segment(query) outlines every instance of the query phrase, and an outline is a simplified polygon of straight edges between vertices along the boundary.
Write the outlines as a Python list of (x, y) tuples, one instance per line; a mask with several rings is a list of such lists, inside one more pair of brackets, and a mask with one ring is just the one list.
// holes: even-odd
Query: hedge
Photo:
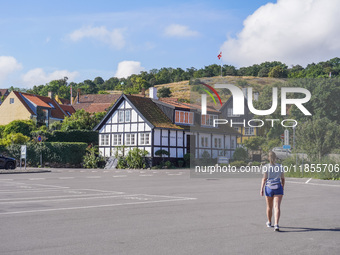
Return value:
[[(53, 142), (46, 142), (42, 143), (27, 143), (27, 161), (28, 165), (32, 166), (36, 166), (40, 165), (40, 156), (42, 153), (42, 160), (44, 166), (46, 163), (53, 164), (62, 164), (70, 166), (80, 166), (86, 153), (87, 143), (75, 143)], [(6, 148), (8, 155), (20, 160), (20, 151), (21, 145), (11, 145)]]
[(51, 134), (47, 135), (47, 141), (50, 142), (81, 142), (89, 144), (98, 145), (98, 142), (99, 136), (97, 131), (83, 130), (70, 130), (68, 131), (55, 131)]

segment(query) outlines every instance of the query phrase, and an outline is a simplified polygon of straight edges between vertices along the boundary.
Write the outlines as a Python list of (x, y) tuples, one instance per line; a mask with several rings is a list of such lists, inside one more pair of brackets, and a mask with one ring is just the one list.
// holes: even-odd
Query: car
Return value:
[(9, 169), (15, 169), (16, 167), (16, 160), (15, 158), (7, 157), (3, 155), (0, 154), (0, 168)]
[(291, 156), (291, 150), (287, 149), (283, 149), (282, 147), (274, 147), (272, 150), (276, 155), (278, 159), (286, 159), (286, 158)]

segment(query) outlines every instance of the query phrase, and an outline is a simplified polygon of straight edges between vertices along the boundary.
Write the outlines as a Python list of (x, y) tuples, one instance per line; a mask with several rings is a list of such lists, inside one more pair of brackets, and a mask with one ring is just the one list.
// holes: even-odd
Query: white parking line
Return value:
[(73, 177), (59, 177), (58, 179), (62, 180), (73, 179), (75, 178)]
[(103, 176), (86, 176), (86, 178), (93, 179), (103, 178), (101, 177)]
[(285, 181), (288, 183), (301, 184), (299, 185), (303, 184), (310, 185), (321, 186), (336, 187), (340, 187), (340, 185), (325, 184), (323, 183), (313, 183), (307, 182), (309, 183), (304, 182), (292, 181)]
[(313, 179), (311, 178), (309, 179), (305, 182), (307, 184)]
[(44, 178), (29, 178), (28, 180), (34, 181), (37, 180), (47, 180)]
[(127, 177), (127, 175), (115, 175), (111, 177), (117, 178), (122, 177)]

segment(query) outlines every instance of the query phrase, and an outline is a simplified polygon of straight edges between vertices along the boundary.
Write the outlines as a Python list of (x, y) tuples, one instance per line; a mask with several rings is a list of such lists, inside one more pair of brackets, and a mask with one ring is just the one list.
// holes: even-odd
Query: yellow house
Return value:
[(62, 121), (65, 116), (69, 116), (76, 111), (74, 109), (72, 106), (63, 105), (59, 105), (53, 98), (30, 94), (16, 91), (12, 91), (0, 106), (0, 125), (5, 125), (15, 120), (28, 120), (32, 119), (39, 125), (44, 125), (48, 126), (56, 121)]

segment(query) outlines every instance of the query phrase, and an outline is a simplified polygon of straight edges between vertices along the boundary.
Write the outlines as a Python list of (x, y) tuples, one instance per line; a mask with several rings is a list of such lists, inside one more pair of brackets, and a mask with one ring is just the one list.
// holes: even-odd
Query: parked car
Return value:
[(0, 168), (11, 169), (15, 169), (16, 167), (16, 159), (4, 156), (0, 154)]
[(278, 159), (286, 159), (286, 158), (291, 156), (291, 150), (287, 149), (283, 149), (282, 147), (274, 147), (272, 150), (276, 155)]

